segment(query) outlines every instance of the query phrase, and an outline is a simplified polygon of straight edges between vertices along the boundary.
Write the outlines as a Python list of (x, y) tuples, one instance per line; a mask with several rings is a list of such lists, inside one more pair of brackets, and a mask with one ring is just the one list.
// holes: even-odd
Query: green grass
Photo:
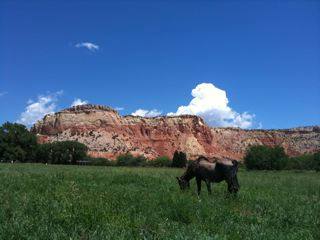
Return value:
[(241, 188), (237, 197), (228, 197), (225, 183), (213, 185), (213, 194), (208, 196), (204, 183), (200, 199), (195, 195), (196, 185), (192, 180), (191, 190), (183, 193), (178, 188), (175, 177), (181, 174), (184, 170), (176, 169), (97, 167), (46, 165), (29, 164), (0, 164), (0, 239), (242, 239), (320, 239), (320, 174), (313, 172), (295, 172), (291, 171), (273, 172), (248, 172), (241, 169), (239, 176)]

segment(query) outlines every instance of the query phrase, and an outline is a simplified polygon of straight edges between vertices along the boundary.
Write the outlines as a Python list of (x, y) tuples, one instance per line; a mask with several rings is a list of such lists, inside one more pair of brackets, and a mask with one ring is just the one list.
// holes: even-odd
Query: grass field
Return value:
[(313, 172), (248, 172), (242, 169), (239, 174), (241, 188), (237, 197), (228, 197), (225, 183), (213, 185), (213, 195), (208, 196), (204, 183), (202, 194), (199, 199), (195, 193), (196, 188), (193, 180), (190, 192), (182, 193), (178, 188), (175, 177), (182, 173), (183, 169), (128, 168), (112, 167), (97, 167), (21, 164), (0, 164), (0, 239), (243, 239), (320, 239), (320, 174)]

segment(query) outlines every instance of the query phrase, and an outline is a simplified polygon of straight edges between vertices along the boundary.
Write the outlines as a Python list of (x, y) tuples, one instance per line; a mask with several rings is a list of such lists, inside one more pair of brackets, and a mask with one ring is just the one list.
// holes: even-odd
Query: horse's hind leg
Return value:
[(237, 192), (237, 191), (234, 187), (233, 183), (230, 181), (228, 183), (227, 181), (228, 187), (228, 192), (231, 194), (236, 194)]
[(198, 195), (200, 195), (201, 189), (201, 178), (196, 178), (197, 186)]
[(232, 187), (231, 181), (227, 181), (228, 188), (228, 192), (231, 193), (232, 193), (233, 190)]

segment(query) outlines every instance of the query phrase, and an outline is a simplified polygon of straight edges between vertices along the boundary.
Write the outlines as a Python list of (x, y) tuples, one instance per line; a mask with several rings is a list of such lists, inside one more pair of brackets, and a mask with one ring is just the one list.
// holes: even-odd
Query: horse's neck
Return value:
[(182, 178), (187, 181), (190, 181), (194, 176), (194, 174), (193, 174), (187, 170), (183, 175)]

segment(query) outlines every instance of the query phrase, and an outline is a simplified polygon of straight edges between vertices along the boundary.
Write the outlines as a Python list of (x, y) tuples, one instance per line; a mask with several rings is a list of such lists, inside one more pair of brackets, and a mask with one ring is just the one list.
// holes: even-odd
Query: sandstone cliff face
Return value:
[(246, 130), (234, 128), (209, 128), (200, 117), (189, 115), (169, 117), (163, 117), (146, 118), (134, 116), (121, 116), (114, 110), (110, 108), (98, 105), (90, 105), (88, 104), (71, 108), (46, 116), (32, 127), (31, 131), (38, 134), (40, 142), (47, 142), (69, 140), (75, 140), (86, 144), (89, 148), (91, 156), (100, 157), (104, 157), (113, 159), (117, 156), (129, 152), (135, 155), (143, 155), (148, 158), (152, 159), (158, 156), (167, 156), (172, 157), (175, 150), (186, 152), (189, 158), (194, 158), (200, 155), (204, 155), (210, 157), (226, 157), (241, 160), (248, 146), (254, 144), (263, 144), (271, 146), (278, 145), (283, 146), (288, 154), (293, 156), (320, 150), (320, 127), (302, 128), (283, 130)]

